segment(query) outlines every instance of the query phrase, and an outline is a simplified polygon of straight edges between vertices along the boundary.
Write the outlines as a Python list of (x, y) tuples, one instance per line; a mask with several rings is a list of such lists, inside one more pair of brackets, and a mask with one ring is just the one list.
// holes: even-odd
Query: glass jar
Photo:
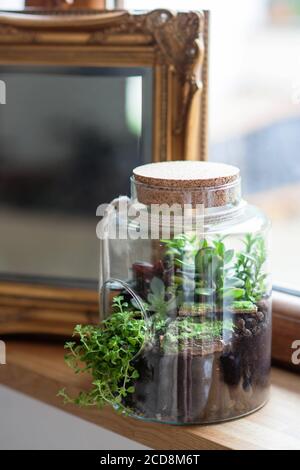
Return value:
[[(211, 423), (240, 417), (259, 409), (268, 400), (271, 351), (271, 289), (268, 265), (268, 243), (269, 221), (260, 210), (247, 204), (241, 197), (241, 182), (238, 168), (227, 165), (204, 162), (166, 162), (140, 166), (133, 171), (131, 199), (119, 198), (109, 206), (102, 221), (100, 285), (101, 291), (101, 321), (123, 311), (130, 312), (129, 323), (123, 324), (124, 348), (131, 347), (130, 375), (125, 378), (126, 387), (119, 406), (128, 413), (139, 418), (174, 424)], [(134, 349), (135, 335), (140, 337)]]

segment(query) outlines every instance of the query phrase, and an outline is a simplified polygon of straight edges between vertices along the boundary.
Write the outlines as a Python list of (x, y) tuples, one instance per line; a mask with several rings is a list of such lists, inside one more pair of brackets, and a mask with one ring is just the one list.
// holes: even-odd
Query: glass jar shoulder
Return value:
[(208, 233), (212, 235), (241, 235), (249, 233), (255, 234), (256, 233), (266, 233), (270, 229), (271, 223), (265, 213), (255, 206), (245, 203), (244, 203), (239, 210), (232, 214), (232, 217), (219, 217), (209, 218), (205, 221), (204, 228), (205, 233)]

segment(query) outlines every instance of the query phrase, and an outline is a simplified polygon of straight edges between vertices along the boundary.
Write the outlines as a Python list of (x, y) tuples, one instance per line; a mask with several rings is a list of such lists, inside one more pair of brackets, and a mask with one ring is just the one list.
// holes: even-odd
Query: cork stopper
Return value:
[(240, 194), (240, 172), (237, 167), (221, 163), (207, 162), (181, 161), (154, 163), (137, 167), (133, 171), (133, 181), (138, 201), (146, 205), (155, 204), (190, 204), (194, 205), (203, 203), (205, 207), (217, 207), (235, 203), (239, 200)]

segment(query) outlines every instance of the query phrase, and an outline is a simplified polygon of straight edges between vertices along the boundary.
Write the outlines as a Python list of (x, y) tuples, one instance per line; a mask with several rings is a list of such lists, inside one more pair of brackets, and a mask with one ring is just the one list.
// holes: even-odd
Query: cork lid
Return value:
[[(221, 163), (193, 161), (176, 161), (172, 162), (162, 162), (149, 164), (137, 167), (133, 171), (134, 179), (138, 200), (145, 204), (158, 204), (167, 203), (172, 204), (177, 203), (182, 204), (186, 203), (199, 204), (203, 204), (209, 207), (225, 205), (230, 202), (234, 202), (236, 188), (239, 184), (240, 171), (237, 167)], [(232, 187), (236, 187), (234, 191)]]
[(212, 162), (188, 161), (176, 161), (172, 162), (167, 162), (153, 163), (137, 167), (132, 171), (136, 180), (149, 185), (159, 187), (193, 188), (219, 186), (235, 181), (238, 177), (240, 172), (237, 167), (225, 164)]

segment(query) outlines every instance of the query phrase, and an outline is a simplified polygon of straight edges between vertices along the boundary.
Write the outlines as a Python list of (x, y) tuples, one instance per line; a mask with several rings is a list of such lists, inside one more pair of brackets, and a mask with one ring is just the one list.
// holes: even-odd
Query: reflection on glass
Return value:
[(0, 210), (1, 232), (0, 273), (35, 275), (96, 279), (98, 272), (98, 242), (95, 232), (97, 222), (96, 209), (99, 204), (109, 202), (116, 195), (129, 193), (128, 181), (132, 168), (151, 159), (151, 92), (151, 71), (135, 69), (130, 70), (53, 68), (41, 69), (8, 68), (1, 67), (0, 78), (6, 83), (7, 95), (7, 104), (0, 107)]

